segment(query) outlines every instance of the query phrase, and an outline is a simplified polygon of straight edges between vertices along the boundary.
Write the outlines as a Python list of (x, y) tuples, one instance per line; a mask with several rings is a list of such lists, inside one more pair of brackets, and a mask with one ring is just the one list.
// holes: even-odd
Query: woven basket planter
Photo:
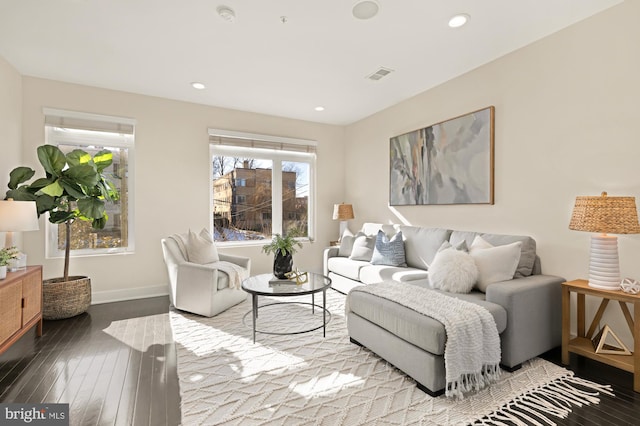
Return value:
[(66, 319), (80, 314), (87, 311), (91, 303), (91, 282), (90, 278), (82, 276), (70, 276), (66, 282), (63, 278), (58, 278), (48, 279), (43, 281), (43, 318), (49, 320)]

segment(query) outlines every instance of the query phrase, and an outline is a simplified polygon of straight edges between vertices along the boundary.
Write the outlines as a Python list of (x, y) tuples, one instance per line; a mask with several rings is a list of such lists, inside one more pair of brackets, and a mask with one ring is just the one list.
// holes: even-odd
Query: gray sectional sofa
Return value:
[(346, 313), (349, 335), (352, 341), (368, 348), (416, 380), (418, 387), (434, 396), (444, 392), (445, 384), (444, 348), (446, 341), (446, 334), (442, 323), (391, 301), (363, 292), (349, 292), (353, 287), (391, 280), (406, 283), (408, 293), (414, 285), (430, 287), (428, 270), (442, 244), (447, 241), (454, 246), (470, 246), (478, 235), (495, 247), (520, 241), (521, 252), (513, 277), (489, 284), (484, 292), (475, 289), (468, 293), (448, 293), (451, 295), (485, 307), (493, 316), (500, 334), (503, 369), (518, 369), (522, 363), (561, 344), (561, 284), (564, 278), (542, 274), (535, 241), (529, 236), (503, 235), (435, 228), (365, 223), (359, 235), (376, 235), (380, 229), (389, 236), (402, 232), (406, 262), (406, 266), (388, 266), (351, 258), (343, 252), (350, 247), (331, 247), (324, 251), (324, 274), (332, 279), (332, 288), (348, 295)]

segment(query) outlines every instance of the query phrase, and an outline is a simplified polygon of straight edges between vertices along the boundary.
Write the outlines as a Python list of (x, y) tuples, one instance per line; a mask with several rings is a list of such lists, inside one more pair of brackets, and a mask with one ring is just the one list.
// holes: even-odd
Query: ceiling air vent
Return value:
[(371, 74), (366, 77), (368, 79), (375, 81), (377, 81), (385, 77), (389, 74), (393, 72), (393, 70), (388, 68), (382, 67), (381, 66), (378, 70)]

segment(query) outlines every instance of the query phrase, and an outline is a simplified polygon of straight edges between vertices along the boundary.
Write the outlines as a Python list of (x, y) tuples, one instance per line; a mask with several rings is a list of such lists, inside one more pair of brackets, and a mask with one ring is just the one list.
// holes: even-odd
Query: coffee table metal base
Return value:
[[(326, 326), (331, 318), (331, 312), (326, 307), (326, 291), (323, 291), (323, 304), (322, 306), (315, 304), (315, 298), (312, 298), (312, 303), (295, 301), (287, 302), (273, 302), (258, 306), (258, 295), (252, 295), (252, 310), (246, 313), (243, 318), (243, 323), (248, 326), (246, 323), (246, 319), (248, 315), (252, 314), (252, 321), (253, 343), (256, 341), (256, 333), (276, 335), (290, 335), (301, 334), (310, 332), (323, 328), (323, 337), (326, 337)], [(278, 305), (287, 305), (287, 304), (310, 305), (312, 308), (312, 315), (315, 311), (315, 307), (322, 309), (323, 315), (323, 322), (321, 325), (307, 329), (291, 332), (273, 332), (256, 329), (256, 322), (259, 309), (269, 306)]]

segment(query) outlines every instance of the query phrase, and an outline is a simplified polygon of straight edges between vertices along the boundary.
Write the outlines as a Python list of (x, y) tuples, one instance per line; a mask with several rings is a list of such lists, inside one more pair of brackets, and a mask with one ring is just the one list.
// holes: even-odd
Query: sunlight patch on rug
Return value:
[[(498, 424), (502, 421), (522, 421), (527, 418), (528, 424), (554, 424), (535, 416), (536, 406), (545, 419), (565, 416), (572, 405), (599, 403), (597, 391), (610, 393), (607, 387), (574, 378), (572, 372), (540, 359), (534, 359), (514, 373), (503, 372), (499, 382), (477, 393), (468, 395), (461, 401), (444, 397), (433, 398), (418, 389), (413, 380), (368, 350), (351, 343), (347, 335), (344, 314), (344, 296), (330, 290), (327, 294), (327, 306), (333, 315), (323, 338), (321, 329), (304, 334), (286, 335), (257, 334), (254, 345), (251, 330), (243, 320), (251, 305), (246, 301), (210, 319), (174, 310), (169, 313), (178, 355), (178, 372), (182, 402), (183, 425), (269, 425), (273, 424), (302, 425), (367, 425), (371, 424), (402, 425), (420, 424), (425, 425), (470, 424), (484, 419), (484, 424)], [(259, 312), (258, 330), (281, 332), (290, 328), (322, 324), (322, 313), (318, 308), (313, 315), (309, 306), (296, 304), (273, 307)], [(269, 302), (268, 298), (260, 298), (261, 304)]]
[(300, 383), (292, 383), (289, 387), (290, 390), (308, 399), (320, 396), (327, 396), (337, 392), (346, 386), (356, 386), (361, 385), (365, 382), (363, 378), (355, 376), (352, 374), (345, 374), (334, 372), (320, 377), (315, 377), (304, 382)]

